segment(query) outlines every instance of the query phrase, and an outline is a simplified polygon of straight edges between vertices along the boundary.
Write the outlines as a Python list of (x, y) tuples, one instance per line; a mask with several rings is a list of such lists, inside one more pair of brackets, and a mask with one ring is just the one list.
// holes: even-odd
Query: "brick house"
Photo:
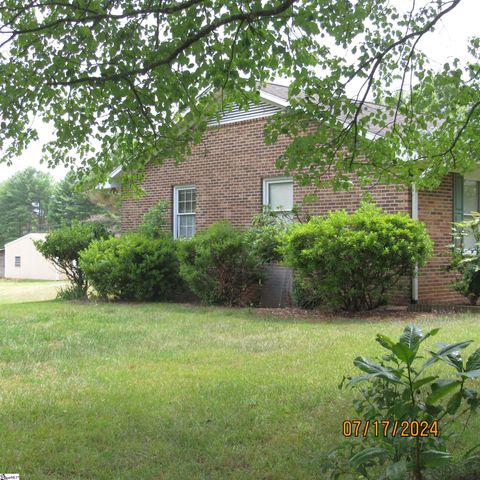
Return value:
[[(169, 227), (175, 237), (188, 237), (218, 220), (225, 219), (240, 227), (249, 227), (253, 216), (261, 211), (263, 204), (275, 208), (278, 204), (287, 209), (301, 202), (306, 193), (315, 193), (319, 199), (305, 208), (311, 214), (322, 215), (332, 210), (342, 208), (352, 211), (358, 207), (363, 191), (359, 188), (341, 192), (298, 185), (292, 178), (286, 177), (275, 166), (275, 161), (287, 144), (288, 139), (280, 139), (275, 145), (266, 146), (263, 140), (263, 130), (267, 117), (288, 106), (288, 87), (268, 83), (261, 91), (261, 104), (252, 106), (248, 112), (233, 109), (222, 113), (220, 121), (212, 120), (202, 143), (194, 147), (191, 155), (180, 166), (168, 161), (162, 165), (148, 165), (143, 188), (147, 194), (140, 199), (125, 199), (122, 210), (122, 231), (135, 229), (147, 211), (161, 199), (169, 200)], [(448, 287), (451, 277), (444, 269), (449, 259), (449, 245), (451, 241), (451, 222), (480, 209), (480, 175), (465, 178), (453, 173), (444, 178), (440, 187), (433, 191), (420, 191), (388, 185), (373, 185), (369, 190), (377, 206), (389, 212), (403, 212), (425, 223), (435, 246), (435, 255), (427, 266), (420, 271), (418, 277), (405, 281), (394, 301), (399, 304), (416, 303), (463, 303), (464, 299)], [(122, 172), (118, 168), (112, 175), (113, 181)]]

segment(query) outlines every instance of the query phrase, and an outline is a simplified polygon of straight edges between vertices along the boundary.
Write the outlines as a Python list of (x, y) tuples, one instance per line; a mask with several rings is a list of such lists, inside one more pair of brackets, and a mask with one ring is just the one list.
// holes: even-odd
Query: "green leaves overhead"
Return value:
[[(290, 94), (291, 108), (272, 119), (265, 136), (270, 143), (285, 134), (293, 140), (278, 162), (279, 167), (297, 175), (298, 180), (342, 188), (352, 186), (351, 173), (355, 173), (363, 185), (374, 180), (432, 186), (449, 170), (466, 171), (474, 166), (480, 150), (479, 121), (479, 40), (474, 37), (469, 44), (470, 62), (450, 61), (438, 70), (417, 47), (419, 41), (458, 5), (461, 0), (432, 2), (426, 9), (412, 1), (395, 8), (386, 0), (345, 1), (253, 0), (118, 1), (114, 2), (24, 2), (4, 0), (0, 8), (1, 57), (0, 63), (0, 147), (7, 162), (19, 155), (38, 135), (32, 116), (53, 125), (56, 137), (44, 147), (44, 157), (51, 165), (79, 163), (80, 172), (91, 171), (99, 181), (118, 164), (124, 165), (125, 181), (132, 181), (149, 161), (160, 162), (167, 158), (184, 159), (206, 130), (206, 122), (225, 106), (234, 102), (243, 107), (258, 100), (257, 84), (279, 77), (291, 79)], [(354, 84), (365, 85), (360, 91), (351, 88)]]
[[(0, 34), (4, 42), (0, 59), (0, 118), (4, 125), (0, 133), (0, 144), (7, 160), (16, 157), (37, 135), (31, 124), (31, 115), (52, 124), (57, 137), (44, 148), (45, 159), (52, 165), (81, 161), (81, 171), (91, 170), (100, 178), (121, 163), (131, 171), (138, 171), (150, 160), (160, 161), (166, 157), (183, 158), (192, 144), (199, 141), (209, 119), (228, 101), (245, 105), (254, 98), (256, 82), (269, 79), (284, 66), (282, 56), (292, 58), (292, 49), (279, 49), (291, 33), (294, 0), (242, 1), (189, 0), (184, 2), (141, 1), (91, 2), (84, 6), (74, 2), (21, 3), (15, 0), (5, 0), (0, 8)], [(313, 41), (296, 48), (300, 52), (315, 51)]]

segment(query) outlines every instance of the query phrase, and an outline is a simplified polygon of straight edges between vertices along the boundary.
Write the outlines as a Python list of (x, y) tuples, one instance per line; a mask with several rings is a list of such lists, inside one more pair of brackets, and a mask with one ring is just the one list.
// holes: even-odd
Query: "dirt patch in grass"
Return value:
[(256, 308), (251, 310), (256, 314), (260, 316), (270, 316), (282, 319), (295, 319), (314, 323), (321, 322), (334, 322), (340, 320), (353, 320), (384, 321), (416, 322), (422, 320), (432, 319), (438, 316), (434, 313), (428, 312), (412, 312), (403, 307), (393, 307), (381, 308), (371, 311), (358, 313), (340, 312), (325, 308), (310, 310), (292, 307), (285, 308)]
[[(173, 307), (177, 306), (194, 311), (212, 311), (247, 312), (260, 317), (270, 317), (279, 319), (303, 321), (315, 323), (320, 322), (333, 322), (341, 320), (345, 320), (390, 321), (414, 322), (438, 317), (438, 312), (410, 311), (404, 306), (391, 306), (381, 307), (368, 312), (352, 313), (341, 311), (335, 311), (330, 308), (324, 307), (311, 310), (294, 307), (271, 308), (255, 307), (238, 307), (210, 306), (187, 302), (183, 303), (169, 302), (160, 303), (165, 306), (171, 305)], [(106, 300), (95, 298), (91, 299), (73, 300), (68, 302), (75, 305), (115, 305), (127, 307), (139, 307), (150, 306), (154, 307), (159, 303), (153, 302), (141, 302), (121, 300)], [(453, 316), (459, 313), (448, 312), (446, 313), (442, 312), (442, 316)]]

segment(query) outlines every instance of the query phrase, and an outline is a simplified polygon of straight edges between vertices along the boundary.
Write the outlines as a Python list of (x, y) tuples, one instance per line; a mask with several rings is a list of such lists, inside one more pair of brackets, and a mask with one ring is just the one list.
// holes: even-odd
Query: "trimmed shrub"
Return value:
[(286, 234), (283, 248), (287, 264), (296, 269), (296, 276), (316, 290), (315, 298), (321, 299), (323, 303), (349, 311), (370, 310), (386, 302), (386, 296), (403, 276), (413, 274), (417, 263), (419, 267), (424, 265), (432, 254), (432, 243), (423, 224), (402, 214), (386, 214), (371, 203), (363, 203), (353, 215), (343, 210), (330, 213), (326, 218), (314, 217), (308, 223), (293, 225)]
[(230, 306), (258, 303), (259, 285), (262, 277), (260, 262), (250, 249), (244, 233), (236, 229), (227, 222), (218, 222), (205, 231), (199, 233), (191, 239), (179, 241), (178, 249), (180, 261), (180, 272), (181, 276), (190, 288), (205, 304), (221, 304)]
[(88, 286), (88, 281), (82, 269), (79, 265), (79, 260), (80, 252), (89, 246), (91, 242), (97, 239), (103, 239), (108, 237), (109, 233), (103, 224), (93, 222), (85, 222), (83, 223), (61, 228), (48, 233), (44, 241), (36, 241), (34, 242), (37, 249), (42, 255), (53, 263), (58, 269), (64, 273), (70, 282), (70, 286), (65, 289), (59, 294), (59, 298), (64, 299), (68, 299), (83, 298), (87, 296)]
[(81, 255), (80, 264), (90, 282), (100, 297), (128, 300), (164, 300), (169, 299), (178, 284), (178, 261), (174, 242), (171, 238), (166, 236), (154, 238), (136, 233), (129, 233), (121, 237), (95, 241)]

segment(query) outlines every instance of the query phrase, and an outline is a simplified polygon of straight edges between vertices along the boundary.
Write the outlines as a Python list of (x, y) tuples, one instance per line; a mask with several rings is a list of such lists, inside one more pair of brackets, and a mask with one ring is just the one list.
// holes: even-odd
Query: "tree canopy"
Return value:
[(88, 219), (97, 214), (103, 213), (103, 209), (89, 198), (88, 195), (78, 189), (75, 173), (71, 171), (67, 173), (64, 179), (57, 183), (53, 189), (52, 195), (49, 204), (48, 218), (49, 228), (56, 228), (64, 226), (70, 226), (75, 223)]
[(28, 168), (23, 171), (16, 174), (0, 185), (0, 245), (2, 248), (4, 244), (19, 237), (31, 232), (46, 232), (47, 224), (48, 205), (50, 198), (52, 186), (52, 181), (49, 175), (38, 171), (33, 168)]
[(9, 162), (39, 135), (32, 123), (33, 116), (54, 125), (56, 136), (43, 150), (49, 164), (81, 162), (80, 171), (101, 177), (121, 163), (125, 172), (140, 172), (147, 162), (184, 158), (193, 143), (200, 141), (208, 120), (222, 107), (234, 102), (242, 107), (259, 100), (257, 84), (279, 77), (290, 79), (290, 108), (274, 117), (266, 132), (267, 140), (273, 142), (281, 135), (289, 135), (294, 140), (277, 165), (297, 175), (301, 181), (348, 187), (352, 171), (363, 182), (381, 181), (405, 183), (415, 181), (421, 186), (434, 186), (447, 171), (472, 169), (480, 153), (479, 37), (470, 39), (469, 59), (448, 61), (440, 70), (432, 65), (420, 48), (423, 39), (463, 0), (413, 0), (397, 2), (398, 8), (388, 0), (237, 0), (233, 1), (205, 0), (63, 0), (57, 1), (3, 0), (0, 7), (0, 144)]
[(35, 232), (46, 232), (62, 227), (69, 227), (85, 220), (91, 220), (102, 224), (112, 230), (118, 230), (118, 202), (114, 195), (100, 192), (91, 196), (86, 192), (80, 190), (74, 172), (69, 172), (63, 180), (55, 183), (50, 175), (30, 167), (15, 174), (0, 185), (0, 248), (6, 243), (28, 233)]

